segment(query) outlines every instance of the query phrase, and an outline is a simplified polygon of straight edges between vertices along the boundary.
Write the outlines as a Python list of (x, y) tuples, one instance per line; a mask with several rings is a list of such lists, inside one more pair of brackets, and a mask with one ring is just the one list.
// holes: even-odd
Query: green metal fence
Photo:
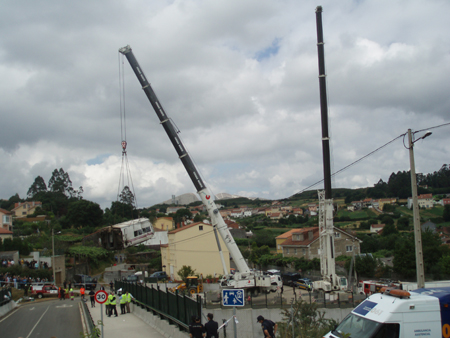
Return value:
[(176, 325), (183, 330), (188, 330), (189, 323), (192, 322), (192, 317), (195, 316), (201, 317), (201, 297), (197, 295), (196, 300), (187, 295), (177, 293), (166, 292), (160, 289), (158, 284), (143, 285), (122, 281), (115, 281), (115, 290), (122, 289), (123, 292), (129, 291), (135, 299), (136, 303), (143, 308), (147, 308), (147, 311), (151, 311), (162, 319), (166, 319), (172, 324)]
[(7, 287), (9, 288), (4, 288), (0, 289), (0, 306), (2, 306), (10, 302), (12, 293), (11, 292), (11, 288)]

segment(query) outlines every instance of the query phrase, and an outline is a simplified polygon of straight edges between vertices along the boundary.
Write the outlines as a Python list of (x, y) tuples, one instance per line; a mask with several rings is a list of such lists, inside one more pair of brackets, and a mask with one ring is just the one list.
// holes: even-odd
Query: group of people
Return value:
[(47, 262), (42, 262), (42, 260), (39, 264), (36, 260), (29, 261), (27, 260), (19, 259), (17, 263), (12, 259), (4, 259), (0, 262), (3, 268), (8, 268), (14, 266), (16, 263), (22, 266), (26, 266), (31, 269), (40, 269), (38, 268), (48, 269), (49, 267)]
[(72, 287), (70, 286), (68, 287), (59, 287), (58, 290), (58, 298), (61, 300), (65, 300), (65, 299), (70, 297), (70, 298), (73, 302), (74, 298), (74, 291)]
[(0, 287), (13, 287), (17, 289), (26, 289), (26, 291), (28, 291), (28, 287), (33, 283), (46, 282), (48, 282), (48, 280), (44, 278), (42, 279), (23, 276), (17, 275), (12, 275), (9, 273), (1, 274), (0, 272)]
[[(123, 289), (117, 290), (117, 296), (112, 290), (105, 303), (106, 307), (106, 314), (109, 318), (114, 313), (115, 317), (119, 316), (118, 315), (116, 306), (119, 302), (121, 313), (123, 315), (130, 312), (130, 306), (131, 300), (135, 298), (127, 291), (123, 292)], [(91, 299), (91, 306), (93, 301), (94, 297), (90, 293)]]
[[(205, 325), (201, 324), (201, 321), (199, 317), (193, 317), (193, 322), (189, 326), (189, 334), (190, 338), (219, 338), (218, 329), (218, 323), (213, 320), (213, 313), (208, 313), (207, 317), (209, 321)], [(261, 324), (262, 330), (265, 338), (275, 338), (276, 333), (277, 331), (278, 325), (272, 321), (263, 317), (260, 314), (257, 318), (257, 322)]]
[(189, 326), (189, 334), (190, 338), (218, 338), (218, 323), (213, 320), (213, 316), (212, 312), (207, 314), (208, 321), (205, 325), (201, 324), (201, 321), (199, 317), (193, 317), (193, 322)]

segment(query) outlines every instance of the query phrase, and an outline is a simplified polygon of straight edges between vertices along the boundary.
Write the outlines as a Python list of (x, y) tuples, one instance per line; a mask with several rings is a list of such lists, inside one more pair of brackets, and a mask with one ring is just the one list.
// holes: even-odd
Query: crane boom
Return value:
[[(249, 273), (250, 270), (246, 262), (233, 238), (216, 205), (208, 189), (204, 183), (189, 154), (185, 148), (175, 129), (173, 123), (164, 110), (134, 55), (130, 46), (127, 46), (119, 49), (119, 52), (125, 55), (140, 83), (144, 91), (176, 151), (195, 187), (202, 201), (206, 208), (211, 220), (213, 227), (217, 229), (220, 235), (224, 241), (236, 266), (238, 271), (242, 273)], [(225, 275), (230, 272), (224, 271)]]

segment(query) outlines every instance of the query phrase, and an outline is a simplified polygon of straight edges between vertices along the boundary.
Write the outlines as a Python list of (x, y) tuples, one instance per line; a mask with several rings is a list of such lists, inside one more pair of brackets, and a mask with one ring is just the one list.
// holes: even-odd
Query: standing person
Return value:
[(65, 296), (66, 290), (63, 288), (61, 288), (61, 292), (60, 290), (61, 294), (61, 296), (60, 300), (65, 300)]
[(213, 315), (212, 313), (208, 313), (207, 315), (208, 321), (209, 322), (205, 323), (206, 338), (217, 338), (219, 337), (218, 330), (218, 324), (217, 322), (213, 320)]
[(82, 300), (85, 300), (85, 289), (83, 285), (82, 285), (80, 289), (80, 293)]
[(257, 322), (261, 324), (263, 333), (265, 338), (275, 338), (276, 333), (277, 329), (277, 324), (272, 321), (268, 319), (264, 319), (264, 317), (260, 315), (257, 318)]
[(110, 284), (110, 292), (112, 293), (114, 290), (114, 285), (113, 281), (110, 281), (109, 286)]
[(67, 282), (65, 279), (63, 283), (64, 288), (65, 290), (67, 286)]
[(89, 294), (91, 303), (91, 308), (95, 307), (95, 294), (94, 290), (90, 290)]
[(70, 296), (72, 302), (74, 299), (74, 293), (73, 288), (70, 288)]
[(112, 291), (108, 298), (110, 302), (110, 312), (109, 317), (111, 316), (114, 311), (115, 317), (119, 316), (118, 315), (116, 307), (117, 300), (115, 295)]
[[(121, 315), (127, 314), (126, 313), (127, 295), (123, 293), (120, 296), (119, 300), (121, 312)], [(121, 291), (121, 289), (118, 290)]]
[(190, 338), (203, 338), (204, 336), (204, 326), (201, 324), (200, 319), (199, 317), (195, 317), (195, 321), (189, 326), (189, 334)]
[(126, 290), (126, 294), (125, 294), (127, 302), (126, 303), (126, 307), (127, 313), (130, 313), (130, 304), (132, 299), (134, 299), (134, 297), (127, 291)]
[(110, 314), (110, 300), (109, 296), (107, 296), (106, 301), (104, 304), (105, 304), (106, 312), (106, 314), (109, 318)]

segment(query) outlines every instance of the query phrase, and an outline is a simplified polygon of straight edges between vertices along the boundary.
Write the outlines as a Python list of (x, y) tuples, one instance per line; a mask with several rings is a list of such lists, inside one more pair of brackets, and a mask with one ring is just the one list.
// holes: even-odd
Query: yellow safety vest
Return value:
[(126, 304), (127, 302), (127, 297), (125, 295), (121, 295), (123, 296), (120, 298), (120, 304)]
[(129, 292), (126, 296), (127, 300), (127, 302), (131, 302), (131, 300), (132, 298), (130, 293)]
[(115, 295), (109, 295), (108, 299), (110, 303), (110, 305), (116, 305), (116, 299)]

